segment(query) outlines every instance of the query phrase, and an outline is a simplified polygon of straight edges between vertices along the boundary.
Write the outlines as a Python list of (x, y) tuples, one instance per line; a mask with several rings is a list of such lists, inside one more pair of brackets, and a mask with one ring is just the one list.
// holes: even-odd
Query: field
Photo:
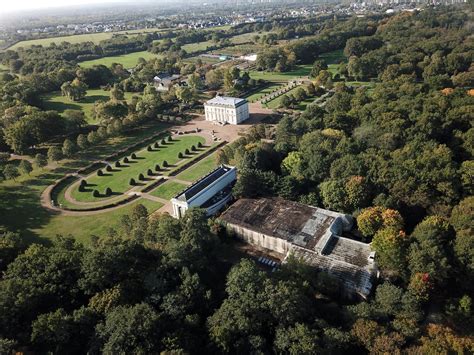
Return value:
[(187, 185), (173, 181), (168, 181), (158, 187), (153, 191), (150, 194), (153, 196), (159, 197), (168, 200), (172, 198), (178, 194), (180, 192), (185, 189)]
[(212, 170), (217, 166), (216, 158), (216, 154), (212, 154), (205, 158), (193, 166), (176, 176), (180, 179), (186, 181), (193, 182), (197, 180), (208, 173)]
[(113, 64), (113, 63), (117, 63), (121, 64), (126, 68), (132, 68), (136, 66), (140, 57), (146, 60), (154, 59), (159, 57), (161, 55), (154, 54), (147, 51), (140, 51), (142, 52), (137, 52), (121, 55), (109, 57), (105, 57), (97, 59), (81, 62), (78, 64), (82, 67), (87, 68), (91, 67), (95, 65), (102, 65), (109, 66)]
[(247, 96), (247, 100), (250, 102), (253, 102), (260, 99), (264, 96), (271, 93), (273, 91), (277, 89), (282, 87), (282, 85), (277, 83), (273, 83), (254, 93), (248, 97)]
[(326, 63), (328, 66), (328, 71), (333, 75), (338, 74), (339, 64), (343, 62), (347, 62), (347, 58), (346, 58), (343, 53), (343, 49), (325, 53), (319, 56), (319, 59), (323, 59)]
[(199, 60), (200, 60), (205, 64), (214, 64), (220, 62), (219, 58), (207, 57), (199, 56), (195, 56), (193, 57), (186, 58), (182, 61), (185, 63), (195, 63)]
[(21, 47), (26, 48), (36, 45), (48, 46), (52, 43), (59, 44), (63, 42), (68, 42), (73, 44), (85, 42), (92, 42), (97, 45), (100, 41), (112, 38), (114, 34), (127, 34), (133, 36), (135, 36), (141, 33), (158, 32), (162, 32), (168, 29), (154, 29), (128, 30), (128, 31), (92, 33), (90, 34), (82, 34), (56, 37), (23, 41), (17, 43), (8, 48), (9, 49), (14, 50)]
[(6, 66), (2, 64), (0, 64), (0, 72), (5, 72), (9, 71), (9, 68)]
[(275, 109), (280, 107), (281, 101), (284, 96), (294, 94), (297, 89), (301, 87), (302, 86), (297, 86), (286, 93), (282, 95), (281, 95), (265, 104), (265, 106), (271, 109)]
[(233, 36), (235, 37), (230, 38), (230, 41), (234, 44), (240, 44), (250, 42), (252, 42), (254, 37), (258, 35), (258, 36), (262, 37), (262, 36), (267, 34), (271, 32), (252, 32), (250, 33), (246, 33), (239, 35)]
[(49, 239), (59, 234), (66, 235), (73, 234), (75, 239), (86, 244), (90, 241), (90, 237), (94, 235), (105, 235), (109, 229), (115, 227), (120, 221), (123, 216), (129, 213), (136, 204), (143, 204), (150, 214), (163, 206), (161, 203), (144, 199), (140, 200), (122, 208), (116, 211), (87, 216), (53, 216), (47, 225), (40, 227), (32, 231)]
[(205, 50), (209, 47), (214, 45), (216, 44), (212, 41), (211, 40), (207, 41), (201, 42), (186, 44), (181, 47), (188, 53), (192, 53)]
[[(69, 109), (74, 110), (82, 110), (86, 116), (87, 122), (92, 123), (96, 123), (95, 119), (93, 116), (93, 108), (96, 101), (102, 100), (107, 101), (110, 97), (109, 92), (99, 89), (95, 89), (93, 90), (87, 90), (87, 95), (84, 99), (79, 102), (73, 102), (64, 96), (62, 96), (60, 92), (51, 93), (44, 96), (44, 108), (47, 110), (55, 110), (60, 113), (64, 113), (64, 111)], [(130, 100), (133, 95), (140, 95), (133, 93), (125, 93), (125, 99)]]
[(276, 72), (258, 71), (254, 70), (249, 72), (251, 78), (256, 79), (256, 80), (261, 79), (272, 82), (285, 82), (303, 77), (308, 76), (311, 70), (312, 65), (297, 65), (293, 70), (286, 72)]
[[(204, 143), (205, 139), (198, 136), (184, 136), (175, 139), (164, 147), (150, 151), (144, 149), (136, 153), (137, 159), (130, 159), (130, 163), (120, 163), (124, 166), (119, 168), (114, 168), (112, 172), (104, 172), (104, 176), (98, 176), (95, 172), (86, 178), (87, 188), (82, 193), (78, 189), (78, 184), (72, 191), (72, 197), (78, 201), (87, 202), (100, 201), (104, 195), (105, 190), (108, 186), (115, 194), (123, 194), (132, 188), (129, 184), (130, 179), (134, 178), (138, 184), (138, 176), (141, 172), (146, 177), (148, 168), (154, 171), (155, 164), (159, 164), (162, 169), (165, 160), (172, 166), (183, 160), (178, 158), (178, 153), (191, 148), (192, 144), (196, 146), (199, 142)], [(101, 197), (94, 197), (91, 192), (95, 189), (101, 193)], [(153, 181), (153, 177), (147, 177), (147, 183)]]

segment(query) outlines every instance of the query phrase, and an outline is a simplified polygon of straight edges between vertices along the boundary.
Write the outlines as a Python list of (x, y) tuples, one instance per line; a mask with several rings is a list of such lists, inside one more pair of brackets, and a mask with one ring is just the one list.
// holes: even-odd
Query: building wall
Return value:
[(205, 116), (207, 121), (215, 121), (224, 123), (225, 122), (232, 124), (238, 124), (248, 119), (249, 115), (248, 102), (236, 108), (234, 107), (229, 107), (214, 105), (205, 104)]
[(227, 227), (235, 233), (237, 237), (241, 239), (250, 244), (270, 250), (283, 254), (287, 254), (291, 247), (291, 244), (287, 241), (283, 239), (277, 238), (253, 231), (246, 228), (229, 223), (227, 223)]

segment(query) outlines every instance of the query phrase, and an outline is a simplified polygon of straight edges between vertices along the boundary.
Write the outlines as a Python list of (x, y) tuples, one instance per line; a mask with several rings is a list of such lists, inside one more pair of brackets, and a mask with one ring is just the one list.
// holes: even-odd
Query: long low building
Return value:
[(222, 123), (237, 124), (241, 123), (249, 118), (249, 110), (248, 101), (245, 99), (231, 97), (217, 96), (212, 99), (207, 101), (204, 105), (205, 111), (205, 119), (208, 121), (213, 121)]
[(340, 281), (348, 295), (358, 295), (365, 299), (370, 293), (377, 271), (373, 259), (374, 255), (369, 244), (342, 237), (343, 233), (352, 229), (353, 221), (351, 216), (278, 198), (264, 198), (260, 199), (240, 199), (231, 206), (219, 217), (222, 222), (240, 238), (250, 244), (286, 255), (285, 260), (291, 255), (331, 275)]
[(222, 209), (231, 198), (232, 188), (237, 178), (237, 172), (236, 168), (231, 166), (222, 165), (189, 186), (172, 199), (173, 213), (174, 217), (181, 218), (189, 208), (196, 207), (206, 209), (207, 215), (212, 215)]

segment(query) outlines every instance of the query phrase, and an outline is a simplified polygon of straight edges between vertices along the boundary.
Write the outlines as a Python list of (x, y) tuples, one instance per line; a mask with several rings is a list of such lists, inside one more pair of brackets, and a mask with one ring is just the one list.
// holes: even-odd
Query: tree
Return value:
[(119, 84), (114, 84), (113, 88), (110, 91), (110, 99), (113, 101), (123, 101), (125, 98), (123, 90), (117, 85)]
[(343, 182), (340, 180), (331, 180), (323, 182), (319, 186), (320, 192), (324, 206), (329, 209), (343, 212), (348, 210), (348, 206), (347, 199), (348, 201), (347, 193), (344, 186)]
[(79, 134), (77, 138), (77, 145), (80, 149), (85, 150), (89, 146), (89, 142), (86, 135), (82, 134)]
[(48, 155), (48, 160), (55, 162), (59, 161), (62, 157), (62, 151), (59, 147), (55, 146), (51, 146), (48, 150), (47, 157)]
[(39, 168), (41, 168), (47, 165), (48, 164), (47, 157), (40, 153), (39, 153), (35, 155), (35, 165)]
[(405, 233), (392, 227), (387, 227), (377, 231), (373, 239), (371, 246), (376, 252), (378, 265), (383, 269), (396, 272), (400, 275), (404, 275), (406, 272), (406, 254), (409, 242)]
[(313, 64), (313, 66), (310, 73), (310, 77), (314, 78), (318, 77), (319, 73), (323, 70), (327, 70), (329, 68), (324, 60), (316, 60)]
[(292, 104), (291, 100), (289, 96), (285, 94), (286, 95), (283, 95), (280, 101), (280, 103), (281, 107), (286, 108), (290, 108)]
[(399, 212), (395, 210), (390, 209), (386, 209), (376, 206), (378, 207), (372, 207), (362, 210), (357, 218), (357, 222), (359, 230), (365, 237), (369, 237), (373, 236), (376, 232), (382, 228), (392, 228), (396, 230), (401, 230), (403, 226), (403, 220)]
[(22, 174), (28, 174), (28, 175), (32, 172), (33, 168), (31, 163), (28, 160), (22, 159), (18, 167), (19, 172)]
[(77, 148), (75, 144), (69, 139), (67, 139), (63, 142), (62, 151), (63, 156), (67, 158), (70, 157), (76, 152)]
[(6, 179), (9, 180), (11, 179), (16, 180), (16, 178), (20, 176), (20, 174), (17, 168), (12, 164), (7, 164), (4, 168), (3, 170), (3, 174)]
[(278, 328), (276, 332), (274, 345), (278, 353), (282, 353), (295, 355), (300, 354), (317, 354), (321, 352), (318, 342), (318, 338), (316, 332), (310, 329), (307, 325), (298, 323), (288, 328)]
[(88, 133), (87, 137), (87, 141), (92, 145), (94, 145), (100, 142), (100, 138), (97, 132), (96, 131), (92, 131)]
[(193, 94), (191, 90), (187, 87), (178, 87), (176, 90), (176, 95), (178, 99), (184, 103), (188, 103), (192, 100), (193, 96)]
[(154, 353), (159, 352), (158, 341), (160, 338), (161, 327), (159, 322), (160, 318), (151, 306), (145, 303), (141, 303), (133, 306), (119, 306), (107, 313), (105, 321), (97, 326), (97, 334), (103, 343), (102, 353)]
[(197, 90), (201, 90), (203, 86), (203, 84), (200, 75), (196, 73), (193, 74), (188, 77), (188, 84), (191, 89), (196, 91)]
[(214, 69), (207, 72), (205, 77), (205, 81), (208, 88), (212, 90), (216, 90), (220, 88), (223, 84), (223, 74), (221, 70), (217, 69)]
[(86, 95), (87, 91), (87, 85), (85, 84), (77, 78), (76, 78), (71, 82), (65, 82), (61, 87), (61, 91), (62, 95), (67, 97), (72, 101), (79, 101), (83, 99)]

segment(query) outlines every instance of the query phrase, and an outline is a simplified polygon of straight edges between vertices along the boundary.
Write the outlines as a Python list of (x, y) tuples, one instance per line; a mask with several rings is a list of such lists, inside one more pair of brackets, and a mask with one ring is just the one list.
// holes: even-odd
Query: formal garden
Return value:
[[(165, 177), (184, 173), (188, 170), (199, 169), (198, 172), (205, 173), (214, 166), (206, 155), (220, 144), (215, 144), (211, 146), (205, 145), (205, 138), (197, 135), (191, 135), (167, 136), (163, 135), (155, 138), (153, 142), (149, 142), (142, 149), (122, 154), (116, 154), (116, 159), (109, 159), (94, 163), (90, 167), (64, 178), (53, 187), (50, 197), (54, 206), (75, 211), (88, 210), (96, 210), (113, 207), (130, 202), (137, 198), (141, 193), (150, 191), (165, 182)], [(158, 192), (158, 197), (168, 198), (168, 193), (165, 186), (165, 197)], [(172, 193), (176, 192), (177, 188), (173, 188)], [(165, 183), (165, 184), (168, 188), (170, 183)], [(152, 196), (157, 192), (153, 191)]]

